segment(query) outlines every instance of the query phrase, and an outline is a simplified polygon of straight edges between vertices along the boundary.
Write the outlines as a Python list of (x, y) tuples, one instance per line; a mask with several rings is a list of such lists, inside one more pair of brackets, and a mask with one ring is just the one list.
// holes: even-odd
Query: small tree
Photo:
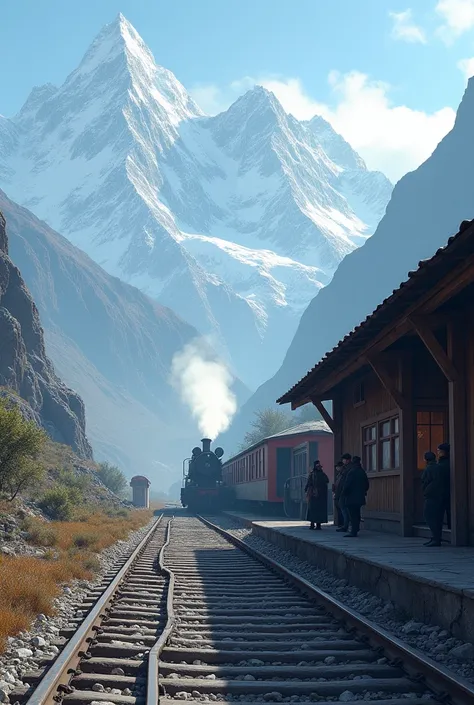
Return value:
[(255, 412), (255, 418), (251, 425), (251, 430), (245, 434), (244, 441), (242, 445), (242, 449), (246, 448), (262, 440), (262, 439), (280, 432), (298, 424), (299, 422), (297, 418), (291, 416), (282, 410), (268, 408)]
[(46, 435), (43, 430), (39, 429), (34, 422), (25, 420), (16, 406), (8, 404), (7, 400), (0, 398), (0, 493), (7, 494), (9, 499), (13, 500), (21, 490), (38, 481), (43, 473), (37, 458), (46, 440)]
[(127, 479), (122, 471), (117, 467), (112, 465), (107, 462), (99, 463), (98, 477), (106, 487), (119, 496), (124, 495), (128, 484)]

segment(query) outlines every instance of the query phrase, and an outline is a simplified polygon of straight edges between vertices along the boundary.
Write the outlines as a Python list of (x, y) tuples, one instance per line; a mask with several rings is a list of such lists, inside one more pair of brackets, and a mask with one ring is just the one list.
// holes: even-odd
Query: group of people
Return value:
[(445, 513), (447, 518), (447, 527), (451, 528), (450, 481), (450, 446), (447, 442), (437, 446), (437, 457), (433, 452), (429, 451), (424, 454), (426, 466), (421, 477), (424, 499), (424, 516), (432, 534), (432, 538), (424, 545), (431, 547), (441, 546), (442, 538), (442, 529)]
[[(437, 457), (431, 450), (424, 454), (426, 465), (421, 478), (424, 498), (424, 516), (433, 536), (424, 546), (440, 546), (442, 541), (442, 528), (445, 515), (447, 519), (447, 527), (451, 529), (450, 483), (450, 443), (443, 443), (437, 447)], [(361, 521), (361, 507), (365, 505), (367, 493), (369, 489), (369, 480), (359, 457), (345, 453), (335, 467), (335, 480), (332, 487), (336, 514), (335, 519), (338, 532), (344, 532), (345, 537), (357, 537)], [(310, 473), (305, 488), (308, 506), (307, 515), (311, 530), (321, 530), (322, 524), (328, 522), (328, 486), (329, 480), (319, 460), (316, 460)]]
[[(365, 471), (361, 464), (361, 458), (345, 453), (335, 467), (335, 481), (333, 485), (333, 491), (336, 514), (337, 531), (344, 532), (346, 537), (357, 537), (360, 528), (361, 518), (361, 507), (366, 503), (366, 497), (369, 487), (369, 481)], [(328, 522), (328, 488), (329, 478), (325, 473), (319, 460), (316, 460), (308, 478), (305, 489), (308, 504), (307, 519), (310, 523), (310, 530), (321, 530), (322, 524)]]

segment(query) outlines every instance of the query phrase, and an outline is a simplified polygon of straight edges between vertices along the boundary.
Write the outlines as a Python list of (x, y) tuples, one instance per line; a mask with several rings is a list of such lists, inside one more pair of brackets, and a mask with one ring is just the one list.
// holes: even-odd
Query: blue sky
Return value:
[(382, 169), (394, 180), (423, 161), (453, 124), (454, 112), (464, 92), (467, 75), (474, 73), (474, 0), (212, 0), (1, 0), (0, 55), (1, 74), (0, 113), (11, 116), (19, 109), (33, 86), (49, 82), (59, 85), (76, 66), (98, 31), (121, 11), (134, 26), (152, 50), (157, 62), (171, 69), (207, 112), (224, 110), (236, 97), (256, 82), (271, 88), (288, 111), (303, 119), (320, 112), (365, 158), (370, 167)]

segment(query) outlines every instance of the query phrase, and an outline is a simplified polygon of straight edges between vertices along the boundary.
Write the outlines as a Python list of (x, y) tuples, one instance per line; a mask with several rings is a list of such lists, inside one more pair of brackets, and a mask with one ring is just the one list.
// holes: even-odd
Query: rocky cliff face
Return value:
[(78, 395), (64, 385), (55, 373), (52, 365), (46, 355), (42, 330), (37, 309), (17, 267), (13, 264), (8, 255), (8, 243), (5, 218), (0, 211), (0, 386), (14, 390), (31, 408), (32, 416), (48, 433), (53, 440), (71, 446), (80, 457), (87, 458), (92, 457), (92, 451), (85, 434), (85, 412), (82, 400)]
[[(19, 267), (40, 312), (47, 352), (61, 378), (80, 394), (86, 405), (88, 435), (97, 461), (106, 460), (119, 465), (130, 476), (139, 473), (149, 476), (155, 489), (159, 485), (164, 490), (181, 475), (182, 460), (200, 437), (194, 420), (169, 381), (173, 356), (199, 335), (196, 329), (184, 322), (169, 309), (160, 305), (136, 289), (109, 275), (86, 255), (32, 214), (12, 201), (0, 189), (0, 209), (7, 219), (11, 260)], [(240, 405), (249, 397), (249, 391), (236, 379), (232, 387)]]

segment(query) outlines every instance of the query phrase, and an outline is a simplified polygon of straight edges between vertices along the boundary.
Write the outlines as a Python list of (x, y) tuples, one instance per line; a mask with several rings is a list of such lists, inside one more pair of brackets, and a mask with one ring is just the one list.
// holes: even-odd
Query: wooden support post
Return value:
[(392, 379), (383, 361), (379, 358), (366, 358), (384, 388), (389, 392), (399, 409), (401, 409), (405, 406), (407, 402), (402, 393), (397, 388), (396, 381)]
[(343, 453), (343, 435), (342, 420), (343, 416), (342, 411), (342, 401), (339, 393), (333, 397), (333, 418), (334, 428), (333, 432), (334, 436), (334, 460), (339, 461)]
[(400, 409), (399, 415), (400, 435), (400, 498), (401, 532), (402, 536), (412, 536), (414, 532), (414, 474), (416, 470), (416, 420), (413, 396), (413, 384), (412, 361), (411, 357), (408, 353), (401, 356), (399, 363), (399, 383), (401, 391), (406, 402)]
[(334, 434), (334, 422), (332, 418), (320, 399), (313, 397), (312, 396), (311, 400), (313, 404), (317, 409), (321, 415), (323, 419), (329, 427)]
[(466, 382), (465, 375), (465, 357), (467, 342), (465, 335), (466, 328), (458, 321), (453, 321), (448, 324), (448, 357), (458, 373), (454, 379), (448, 379), (449, 411), (449, 440), (451, 448), (450, 457), (451, 487), (451, 544), (458, 546), (469, 545), (469, 529), (468, 472), (467, 459), (468, 455)]

